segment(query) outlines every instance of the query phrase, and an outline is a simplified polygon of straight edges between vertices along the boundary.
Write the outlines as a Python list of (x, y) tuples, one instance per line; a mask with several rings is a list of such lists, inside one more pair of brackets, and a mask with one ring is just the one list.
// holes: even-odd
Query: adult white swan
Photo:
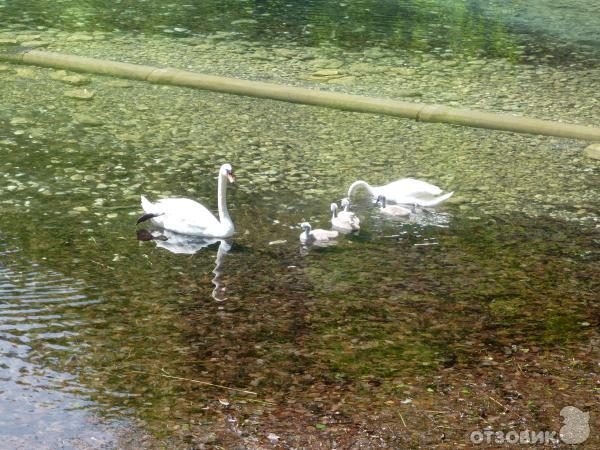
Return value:
[(226, 238), (232, 236), (235, 230), (234, 225), (229, 215), (226, 203), (227, 180), (231, 183), (235, 182), (232, 166), (224, 163), (219, 170), (218, 183), (218, 204), (219, 220), (205, 206), (193, 200), (184, 198), (173, 198), (161, 199), (154, 204), (141, 195), (141, 204), (145, 213), (137, 220), (138, 224), (150, 219), (156, 226), (178, 233), (187, 235), (220, 238)]
[(454, 191), (440, 196), (443, 190), (432, 184), (419, 180), (411, 178), (405, 178), (390, 183), (383, 186), (371, 186), (367, 182), (360, 180), (356, 181), (350, 185), (348, 192), (348, 199), (357, 188), (364, 187), (374, 200), (381, 195), (385, 197), (387, 202), (393, 204), (403, 204), (425, 206), (436, 206), (443, 202), (452, 196)]

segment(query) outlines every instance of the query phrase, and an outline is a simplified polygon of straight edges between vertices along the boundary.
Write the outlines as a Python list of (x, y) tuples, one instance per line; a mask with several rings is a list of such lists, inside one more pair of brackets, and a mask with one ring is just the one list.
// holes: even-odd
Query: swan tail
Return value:
[(143, 210), (147, 213), (148, 213), (154, 209), (154, 204), (147, 199), (144, 195), (141, 195), (141, 205)]
[(151, 212), (156, 209), (154, 204), (148, 200), (145, 196), (141, 195), (141, 204), (143, 211), (144, 209), (145, 214), (144, 214), (138, 218), (136, 224), (138, 224), (159, 216), (163, 215), (164, 213)]
[(156, 217), (163, 215), (163, 213), (146, 213), (138, 218), (136, 222), (136, 224), (138, 224)]
[(435, 198), (428, 201), (418, 202), (422, 206), (434, 206), (438, 205), (442, 203), (451, 197), (454, 193), (454, 191)]

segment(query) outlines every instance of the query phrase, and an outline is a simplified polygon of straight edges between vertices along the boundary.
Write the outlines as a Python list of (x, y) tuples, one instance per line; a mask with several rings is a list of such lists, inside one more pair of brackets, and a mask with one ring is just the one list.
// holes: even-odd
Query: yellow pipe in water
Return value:
[(515, 116), (483, 112), (473, 110), (453, 108), (442, 105), (415, 103), (332, 92), (223, 77), (207, 75), (170, 68), (162, 68), (47, 52), (25, 48), (17, 48), (7, 52), (0, 52), (0, 60), (17, 63), (26, 64), (147, 81), (152, 83), (175, 85), (245, 96), (256, 97), (365, 113), (382, 114), (413, 119), (425, 122), (445, 123), (490, 129), (594, 141), (600, 141), (600, 128)]

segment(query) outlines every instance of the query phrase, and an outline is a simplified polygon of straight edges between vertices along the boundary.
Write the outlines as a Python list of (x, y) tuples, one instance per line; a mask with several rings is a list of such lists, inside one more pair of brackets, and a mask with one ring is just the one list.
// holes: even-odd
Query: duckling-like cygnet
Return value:
[(380, 212), (381, 212), (389, 216), (398, 217), (405, 217), (411, 215), (411, 210), (401, 206), (397, 205), (388, 205), (386, 202), (386, 197), (382, 195), (378, 195), (377, 202), (380, 206)]
[(343, 211), (337, 212), (337, 208), (338, 208), (336, 203), (331, 203), (331, 210), (332, 214), (331, 223), (334, 229), (343, 232), (348, 233), (360, 230), (360, 221), (357, 216), (353, 213), (349, 211)]
[(326, 243), (335, 241), (339, 234), (339, 232), (334, 230), (333, 231), (329, 230), (318, 229), (312, 230), (311, 226), (308, 222), (304, 222), (300, 224), (303, 231), (300, 236), (300, 242), (305, 244), (312, 243)]

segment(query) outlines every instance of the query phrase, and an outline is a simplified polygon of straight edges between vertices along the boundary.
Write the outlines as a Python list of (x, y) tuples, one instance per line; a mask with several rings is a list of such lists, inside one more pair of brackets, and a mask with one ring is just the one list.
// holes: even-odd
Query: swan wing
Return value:
[(343, 233), (349, 233), (355, 230), (351, 223), (348, 222), (340, 219), (339, 216), (331, 221), (333, 229)]
[(323, 242), (323, 241), (327, 241), (336, 239), (338, 237), (339, 233), (338, 231), (332, 230), (315, 229), (311, 233), (315, 240)]
[(339, 216), (340, 220), (348, 224), (348, 226), (352, 228), (354, 230), (358, 230), (360, 227), (360, 220), (357, 215), (353, 212), (349, 211), (343, 211), (339, 213), (338, 214), (338, 218)]
[(210, 236), (220, 237), (223, 233), (221, 224), (211, 211), (201, 204), (193, 200), (184, 198), (166, 198), (149, 205), (143, 205), (149, 207), (149, 211), (144, 210), (149, 213), (158, 214), (158, 216), (152, 219), (153, 223), (158, 226), (175, 232), (187, 235)]
[(404, 178), (385, 185), (373, 189), (377, 191), (377, 195), (384, 195), (388, 200), (392, 197), (400, 195), (406, 196), (419, 194), (422, 195), (429, 195), (434, 196), (439, 195), (443, 192), (439, 187), (424, 181), (411, 178)]
[(421, 206), (435, 206), (440, 204), (450, 198), (454, 193), (454, 191), (437, 197), (431, 198), (422, 198), (418, 199), (419, 201), (415, 203)]
[(373, 189), (377, 196), (381, 195), (385, 196), (387, 201), (392, 204), (414, 204), (422, 206), (434, 206), (439, 204), (446, 200), (453, 195), (453, 192), (447, 194), (441, 195), (442, 191), (439, 187), (423, 181), (410, 178), (406, 178)]

